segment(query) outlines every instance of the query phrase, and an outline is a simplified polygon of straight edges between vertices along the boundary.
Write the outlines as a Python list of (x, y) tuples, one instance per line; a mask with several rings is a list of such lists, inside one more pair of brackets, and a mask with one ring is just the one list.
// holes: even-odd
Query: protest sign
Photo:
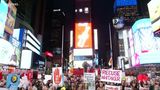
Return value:
[(52, 67), (53, 80), (53, 85), (56, 86), (62, 86), (63, 82), (62, 77), (62, 67), (54, 67), (53, 69)]
[(100, 79), (101, 81), (110, 82), (117, 83), (121, 83), (122, 73), (122, 71), (120, 70), (104, 69), (101, 70), (101, 75)]
[(119, 86), (117, 86), (105, 85), (105, 90), (121, 90), (121, 87)]
[(18, 86), (20, 82), (20, 76), (16, 74), (8, 74), (6, 84), (6, 88), (8, 88), (10, 90), (18, 90)]
[(84, 83), (87, 83), (88, 87), (88, 90), (95, 90), (95, 73), (84, 73)]

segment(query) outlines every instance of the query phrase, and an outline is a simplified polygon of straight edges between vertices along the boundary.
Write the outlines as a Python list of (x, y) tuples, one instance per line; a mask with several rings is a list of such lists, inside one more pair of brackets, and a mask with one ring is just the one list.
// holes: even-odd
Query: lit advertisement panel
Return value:
[(152, 0), (148, 3), (148, 7), (150, 18), (151, 19), (154, 31), (158, 30), (159, 28), (160, 30), (160, 0)]
[(41, 45), (41, 44), (38, 40), (31, 32), (32, 31), (27, 30), (26, 35), (26, 39), (25, 40), (26, 42), (25, 47), (26, 47), (39, 55), (40, 55)]
[(39, 55), (40, 55), (40, 51), (35, 48), (35, 47), (30, 44), (31, 43), (26, 42), (26, 47)]
[(70, 48), (73, 47), (73, 31), (70, 31)]
[(40, 50), (40, 46), (29, 36), (27, 34), (27, 36), (26, 40), (30, 42), (39, 50)]
[(89, 56), (93, 55), (93, 49), (89, 49), (91, 48), (87, 49), (74, 49), (73, 52), (74, 56)]
[(89, 66), (94, 66), (92, 65), (93, 61), (92, 60), (88, 60), (78, 61), (74, 60), (74, 68), (83, 68), (83, 63), (86, 62), (87, 62)]
[(14, 29), (12, 37), (19, 41), (20, 45), (20, 48), (22, 48), (23, 39), (24, 33), (25, 30), (22, 28), (18, 28), (20, 29)]
[(36, 37), (32, 34), (30, 30), (27, 30), (27, 34), (31, 36), (36, 42), (37, 43), (39, 44), (37, 45), (41, 45), (41, 44)]
[(8, 9), (7, 19), (5, 25), (5, 31), (12, 35), (13, 33), (14, 26), (15, 24), (16, 14), (17, 10), (15, 6), (14, 5), (11, 0), (9, 0), (8, 5), (9, 8)]
[(21, 61), (20, 68), (23, 69), (30, 69), (31, 67), (32, 55), (32, 51), (30, 50), (22, 50)]
[(157, 44), (160, 42), (158, 42), (160, 38), (154, 37), (152, 25), (151, 27), (151, 20), (147, 18), (143, 19), (141, 19), (135, 22), (133, 26), (132, 27), (133, 36), (134, 40), (134, 47), (135, 53), (134, 55), (135, 61), (134, 61), (135, 63), (132, 62), (133, 67), (134, 66), (142, 64), (156, 63), (160, 63), (160, 46)]
[(98, 34), (97, 29), (94, 29), (94, 49), (97, 50), (98, 48)]
[(0, 48), (0, 62), (1, 64), (12, 65), (18, 66), (19, 65), (20, 55), (20, 50), (9, 42), (1, 38), (0, 39), (0, 43), (1, 41)]
[(75, 26), (75, 48), (92, 48), (93, 47), (92, 44), (92, 32), (91, 23), (76, 23)]
[(128, 32), (129, 42), (129, 57), (133, 64), (135, 64), (135, 60), (134, 55), (135, 51), (134, 53), (134, 40), (132, 30), (131, 28)]
[(6, 18), (7, 20), (8, 7), (7, 3), (3, 0), (1, 0), (0, 3), (0, 37), (3, 37), (4, 30), (5, 26)]
[(119, 7), (122, 6), (130, 6), (137, 5), (137, 0), (116, 0), (115, 2), (115, 6)]

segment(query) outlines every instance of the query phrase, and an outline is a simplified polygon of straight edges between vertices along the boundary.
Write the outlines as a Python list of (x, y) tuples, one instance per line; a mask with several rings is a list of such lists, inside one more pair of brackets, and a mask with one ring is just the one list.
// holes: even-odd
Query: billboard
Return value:
[(87, 62), (88, 66), (93, 66), (93, 61), (91, 60), (74, 60), (73, 64), (74, 62), (74, 68), (83, 68), (83, 64)]
[(94, 49), (97, 50), (98, 50), (98, 30), (96, 29), (94, 29)]
[(17, 10), (15, 6), (14, 5), (11, 0), (9, 0), (8, 5), (8, 10), (7, 19), (5, 25), (5, 31), (12, 35), (13, 33), (14, 26), (15, 24), (16, 14)]
[(20, 48), (22, 48), (23, 41), (23, 37), (24, 35), (25, 29), (21, 28), (17, 29), (14, 29), (12, 37), (19, 41), (20, 45)]
[(20, 50), (17, 46), (13, 45), (12, 46), (13, 42), (11, 43), (8, 41), (1, 38), (0, 39), (0, 43), (1, 41), (0, 48), (0, 63), (2, 64), (13, 65), (18, 66), (19, 65), (20, 57)]
[(136, 21), (132, 27), (133, 36), (134, 40), (134, 51), (135, 51), (134, 55), (135, 61), (132, 61), (132, 65), (134, 66), (142, 64), (160, 63), (159, 59), (160, 57), (160, 46), (158, 40), (159, 42), (160, 38), (154, 37), (152, 25), (151, 27), (151, 20), (148, 18), (143, 18), (145, 19), (141, 19), (137, 21)]
[(154, 30), (155, 31), (159, 29), (160, 29), (160, 0), (151, 0), (148, 4), (148, 8), (151, 21), (152, 21), (152, 25)]
[(137, 0), (116, 0), (114, 4), (115, 6), (115, 7), (128, 6), (132, 6), (137, 5)]
[(27, 30), (26, 33), (26, 40), (25, 38), (26, 43), (24, 47), (27, 47), (28, 48), (39, 55), (40, 55), (41, 45), (41, 44), (38, 40), (32, 33), (30, 30)]
[(7, 3), (3, 0), (1, 0), (0, 5), (0, 37), (3, 37), (4, 30), (5, 26), (6, 18), (7, 20), (8, 7)]
[(93, 47), (92, 42), (92, 28), (91, 23), (76, 23), (75, 26), (75, 48), (92, 48)]
[(32, 53), (34, 53), (30, 50), (22, 50), (21, 58), (21, 62), (20, 67), (22, 69), (30, 69), (31, 67), (32, 57)]

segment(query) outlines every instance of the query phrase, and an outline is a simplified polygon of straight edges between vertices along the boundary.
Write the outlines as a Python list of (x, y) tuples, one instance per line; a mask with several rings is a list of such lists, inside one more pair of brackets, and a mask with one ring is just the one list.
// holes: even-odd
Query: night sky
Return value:
[[(114, 0), (92, 0), (92, 18), (93, 28), (97, 28), (98, 30), (98, 34), (99, 44), (98, 42), (99, 48), (99, 52), (100, 50), (99, 55), (100, 57), (98, 58), (102, 58), (104, 59), (108, 58), (109, 50), (109, 40), (108, 27), (108, 23), (111, 22), (113, 15), (113, 6)], [(74, 17), (74, 10), (75, 12), (74, 7), (75, 7), (74, 0), (47, 0), (47, 8), (48, 10), (52, 10), (58, 8), (62, 9), (65, 13), (66, 17), (66, 25), (65, 30), (73, 30), (74, 20), (73, 15)]]

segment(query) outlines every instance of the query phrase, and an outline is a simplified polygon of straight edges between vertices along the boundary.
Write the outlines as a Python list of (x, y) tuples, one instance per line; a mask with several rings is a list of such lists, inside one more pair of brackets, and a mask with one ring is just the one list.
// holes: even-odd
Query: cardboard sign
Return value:
[(8, 88), (10, 90), (18, 90), (18, 86), (20, 82), (20, 76), (16, 74), (8, 74), (7, 79), (6, 88)]
[(88, 90), (95, 90), (95, 86), (96, 88), (95, 83), (95, 73), (84, 73), (84, 83), (87, 83), (88, 87)]
[(87, 83), (91, 82), (95, 82), (95, 73), (84, 73), (84, 82)]
[(105, 90), (121, 90), (121, 87), (119, 86), (117, 86), (105, 85)]
[(122, 71), (120, 70), (104, 69), (101, 70), (101, 75), (100, 79), (101, 81), (110, 82), (117, 83), (121, 83), (122, 73)]
[(56, 86), (62, 86), (62, 80), (63, 82), (62, 77), (62, 67), (54, 67), (53, 69), (52, 67), (53, 80), (53, 85)]

